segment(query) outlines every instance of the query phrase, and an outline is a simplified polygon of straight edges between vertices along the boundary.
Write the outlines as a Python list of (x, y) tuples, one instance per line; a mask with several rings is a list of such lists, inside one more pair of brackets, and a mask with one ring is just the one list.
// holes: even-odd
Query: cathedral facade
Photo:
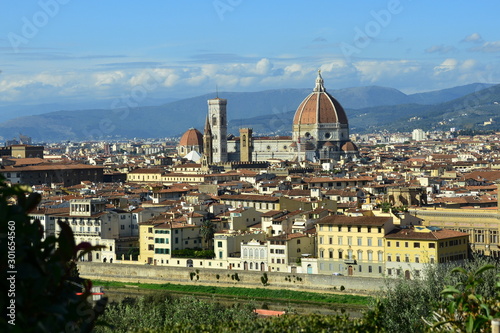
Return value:
[(239, 137), (227, 137), (227, 123), (226, 110), (227, 100), (219, 98), (208, 100), (208, 113), (203, 138), (205, 142), (203, 151), (204, 157), (209, 163), (213, 163), (233, 161), (241, 161), (245, 162), (275, 160), (322, 162), (330, 162), (343, 160), (348, 161), (354, 159), (358, 156), (358, 150), (355, 144), (350, 141), (348, 120), (344, 110), (340, 103), (326, 91), (320, 72), (318, 72), (314, 89), (299, 105), (294, 116), (292, 130), (292, 136), (270, 137), (253, 137), (251, 129), (245, 128), (240, 129)]

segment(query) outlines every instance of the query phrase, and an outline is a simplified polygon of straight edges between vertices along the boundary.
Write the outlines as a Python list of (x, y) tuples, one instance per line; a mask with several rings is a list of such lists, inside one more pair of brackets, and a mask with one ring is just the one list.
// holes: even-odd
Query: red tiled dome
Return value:
[(203, 135), (197, 129), (191, 128), (189, 130), (184, 133), (180, 140), (179, 146), (203, 146)]
[(346, 152), (351, 151), (358, 151), (358, 149), (356, 145), (353, 142), (349, 141), (342, 146), (342, 150)]
[(316, 81), (316, 85), (312, 93), (307, 96), (299, 106), (296, 111), (293, 122), (294, 125), (305, 124), (330, 123), (335, 123), (348, 124), (347, 117), (343, 108), (337, 100), (327, 93), (323, 85), (323, 79), (319, 73)]

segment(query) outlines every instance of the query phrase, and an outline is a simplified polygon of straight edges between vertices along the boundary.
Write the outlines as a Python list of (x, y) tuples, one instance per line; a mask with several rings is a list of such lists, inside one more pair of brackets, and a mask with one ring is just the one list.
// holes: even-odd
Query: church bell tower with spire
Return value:
[(217, 97), (217, 98), (208, 100), (208, 122), (211, 130), (212, 138), (212, 157), (213, 163), (224, 162), (228, 161), (227, 148), (227, 122), (226, 111), (227, 99), (222, 99)]

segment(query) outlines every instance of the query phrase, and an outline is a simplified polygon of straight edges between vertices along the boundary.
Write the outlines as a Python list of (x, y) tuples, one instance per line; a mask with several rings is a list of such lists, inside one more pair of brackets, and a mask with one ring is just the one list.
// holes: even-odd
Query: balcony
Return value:
[(355, 264), (353, 265), (357, 264), (356, 259), (344, 259), (344, 263), (347, 264), (351, 265)]

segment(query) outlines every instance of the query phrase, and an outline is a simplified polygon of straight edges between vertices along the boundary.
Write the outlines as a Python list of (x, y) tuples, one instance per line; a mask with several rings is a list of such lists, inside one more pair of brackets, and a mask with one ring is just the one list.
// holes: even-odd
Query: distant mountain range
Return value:
[[(500, 106), (494, 102), (500, 102), (500, 86), (476, 83), (443, 90), (407, 95), (396, 89), (375, 86), (328, 90), (346, 109), (352, 133), (370, 132), (385, 129), (396, 131), (410, 131), (415, 128), (429, 129), (470, 128), (482, 125), (492, 117), (493, 123), (487, 128), (500, 128), (496, 121), (500, 122)], [(216, 96), (207, 94), (201, 96), (179, 100), (156, 106), (147, 106), (109, 110), (97, 108), (92, 109), (59, 111), (17, 117), (0, 123), (0, 135), (5, 139), (16, 137), (21, 133), (32, 137), (37, 141), (85, 140), (121, 138), (155, 138), (179, 136), (192, 126), (202, 131), (207, 111), (207, 100)], [(312, 89), (281, 89), (247, 93), (221, 92), (218, 96), (228, 100), (227, 110), (229, 119), (228, 132), (237, 135), (240, 127), (251, 127), (257, 135), (290, 134), (294, 111), (303, 99), (310, 93)]]

